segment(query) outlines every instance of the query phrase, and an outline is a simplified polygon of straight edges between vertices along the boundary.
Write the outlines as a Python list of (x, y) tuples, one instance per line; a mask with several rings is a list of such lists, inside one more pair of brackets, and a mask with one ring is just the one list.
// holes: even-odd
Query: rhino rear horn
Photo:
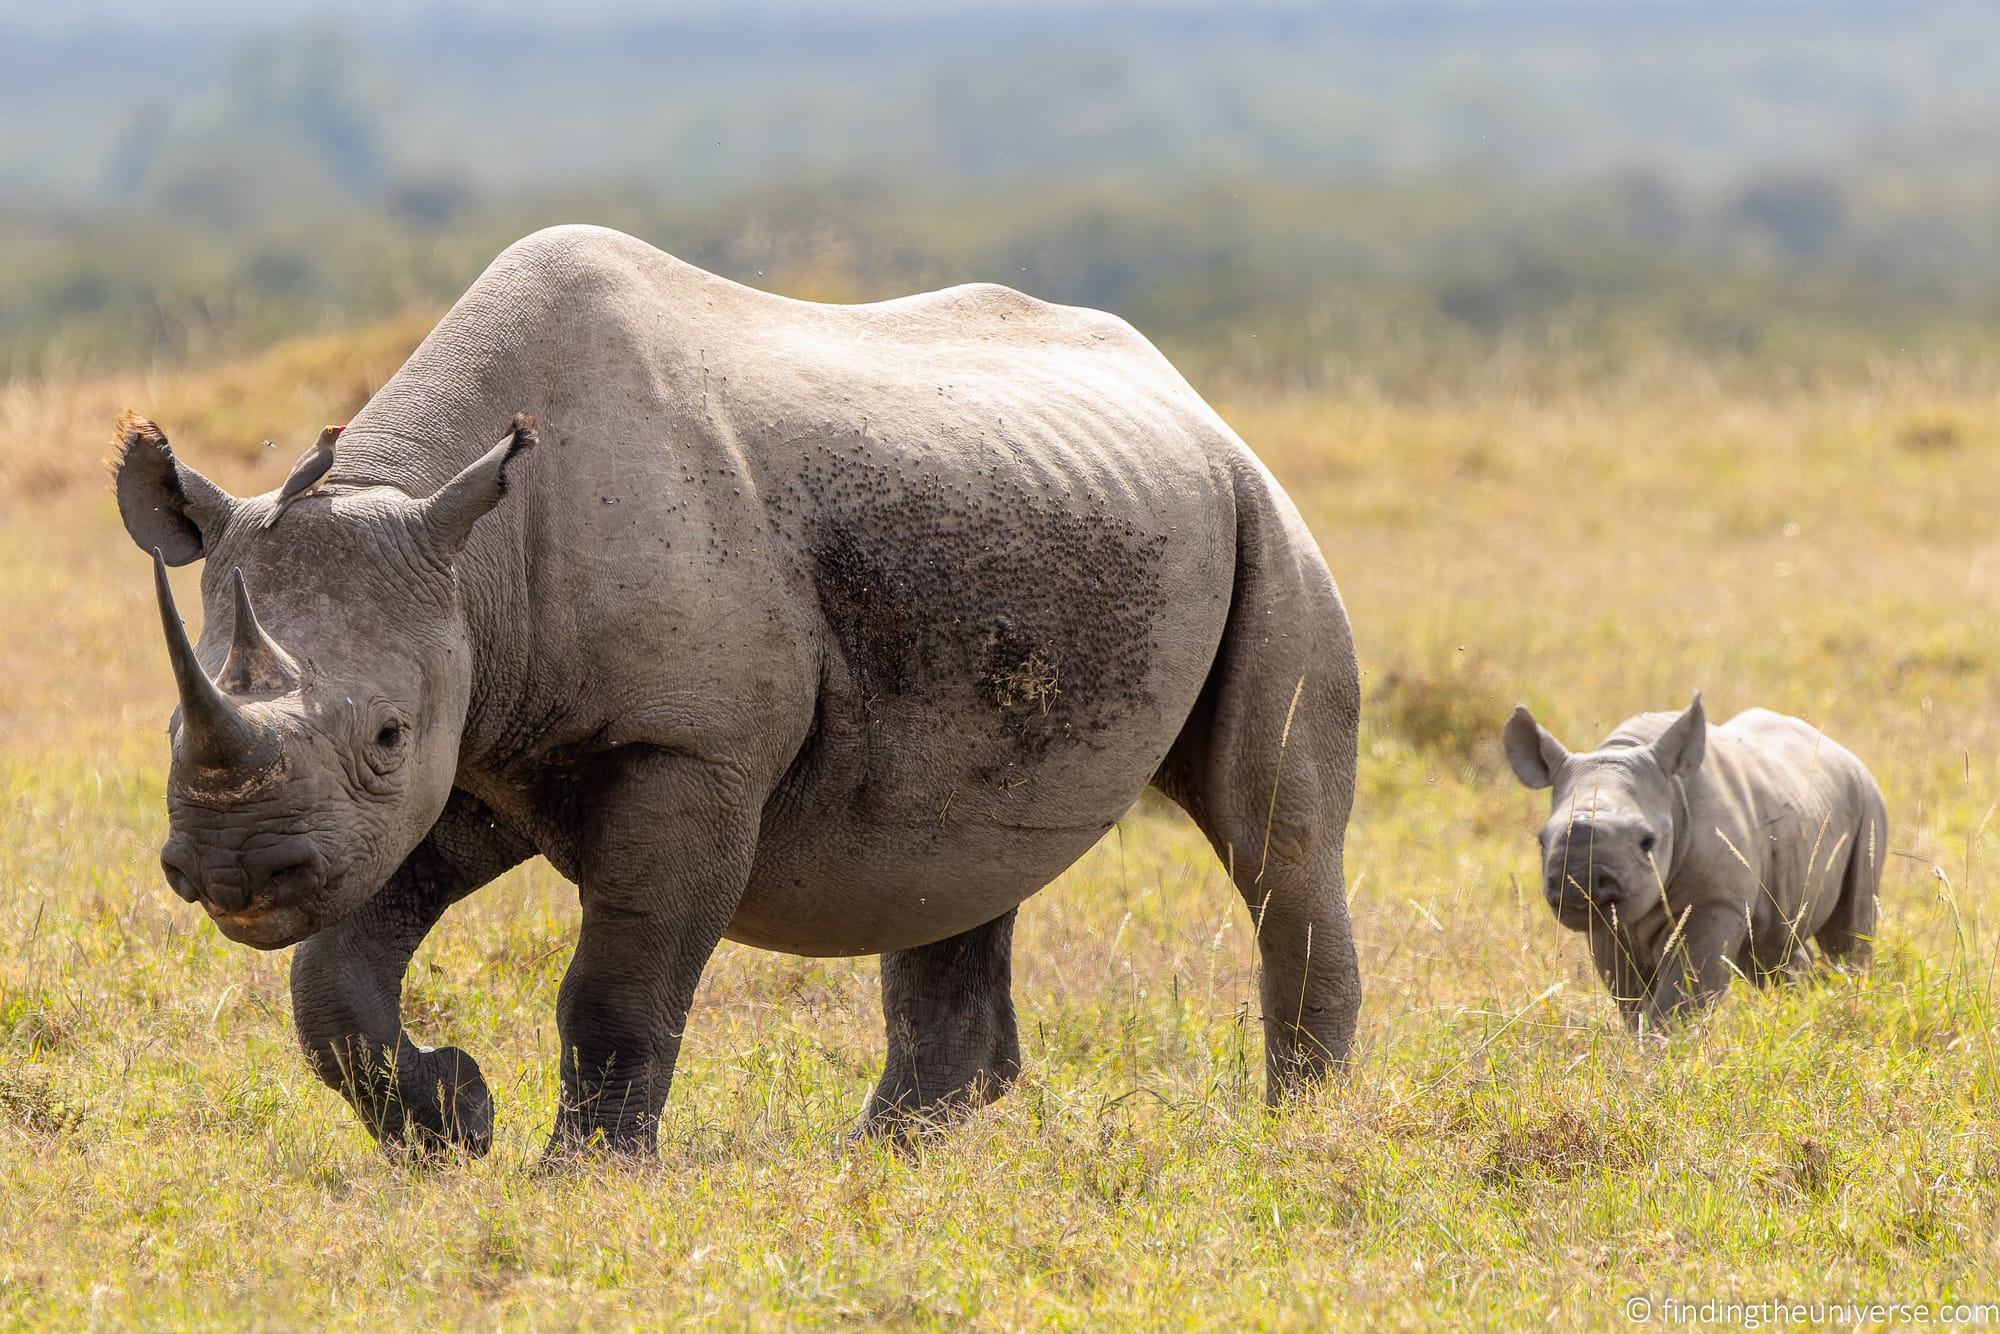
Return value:
[(228, 693), (286, 693), (298, 684), (300, 677), (297, 661), (270, 637), (256, 617), (245, 578), (239, 566), (232, 573), (234, 620), (231, 649), (217, 677), (217, 685)]

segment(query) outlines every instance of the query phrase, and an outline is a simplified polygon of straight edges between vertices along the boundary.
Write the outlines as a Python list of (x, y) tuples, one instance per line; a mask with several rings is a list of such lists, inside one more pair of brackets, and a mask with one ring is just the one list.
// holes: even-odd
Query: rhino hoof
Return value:
[(411, 1156), (425, 1161), (456, 1152), (482, 1158), (490, 1151), (495, 1113), (488, 1086), (474, 1057), (459, 1048), (448, 1046), (421, 1053), (421, 1064), (402, 1078), (403, 1123), (400, 1134), (383, 1136), (383, 1149), (393, 1157)]

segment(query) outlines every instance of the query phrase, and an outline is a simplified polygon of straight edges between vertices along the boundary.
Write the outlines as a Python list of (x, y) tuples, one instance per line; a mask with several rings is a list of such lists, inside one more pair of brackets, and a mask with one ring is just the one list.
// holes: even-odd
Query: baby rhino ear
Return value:
[(1692, 772), (1699, 767), (1705, 754), (1707, 725), (1700, 692), (1696, 691), (1690, 706), (1655, 742), (1653, 748), (1656, 759), (1663, 771), (1670, 776), (1681, 776)]
[(1503, 747), (1511, 767), (1523, 785), (1531, 790), (1551, 787), (1556, 774), (1568, 757), (1568, 751), (1555, 737), (1537, 723), (1525, 705), (1516, 707), (1503, 730)]

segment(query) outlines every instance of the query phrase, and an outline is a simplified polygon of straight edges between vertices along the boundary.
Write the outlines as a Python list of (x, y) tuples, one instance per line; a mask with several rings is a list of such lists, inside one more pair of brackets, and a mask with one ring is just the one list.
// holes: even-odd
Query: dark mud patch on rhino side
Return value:
[[(1041, 755), (1056, 741), (1073, 737), (1076, 721), (1068, 712), (1054, 717), (1064, 694), (1061, 657), (1056, 644), (1037, 641), (1004, 623), (995, 626), (988, 636), (978, 687), (983, 699), (990, 705), (1002, 731), (1014, 739), (1017, 749), (1027, 755)], [(1085, 730), (1100, 730), (1104, 724), (1097, 722)]]
[(865, 698), (872, 698), (883, 692), (899, 694), (909, 688), (911, 671), (921, 647), (910, 621), (909, 589), (900, 585), (893, 570), (883, 568), (846, 524), (829, 523), (813, 548), (814, 580), (822, 609), (843, 650), (843, 656)]
[(819, 602), (865, 725), (871, 731), (905, 725), (921, 733), (947, 727), (963, 735), (965, 745), (1034, 757), (1061, 743), (1085, 743), (1151, 705), (1147, 682), (1155, 632), (1168, 604), (1158, 568), (1167, 535), (1145, 531), (1092, 493), (1048, 494), (989, 470), (964, 479), (920, 474), (825, 447), (820, 462), (797, 479), (781, 507), (799, 526)]

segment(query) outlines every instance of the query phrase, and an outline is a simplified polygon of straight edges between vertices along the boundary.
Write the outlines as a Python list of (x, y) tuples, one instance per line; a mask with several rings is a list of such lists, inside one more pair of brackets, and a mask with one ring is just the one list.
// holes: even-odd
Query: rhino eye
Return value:
[(382, 725), (375, 737), (375, 744), (385, 749), (394, 748), (402, 742), (404, 735), (403, 725), (399, 721), (391, 720)]
[(1642, 853), (1651, 853), (1654, 849), (1656, 841), (1652, 834), (1646, 834), (1641, 837), (1639, 841), (1639, 846)]

